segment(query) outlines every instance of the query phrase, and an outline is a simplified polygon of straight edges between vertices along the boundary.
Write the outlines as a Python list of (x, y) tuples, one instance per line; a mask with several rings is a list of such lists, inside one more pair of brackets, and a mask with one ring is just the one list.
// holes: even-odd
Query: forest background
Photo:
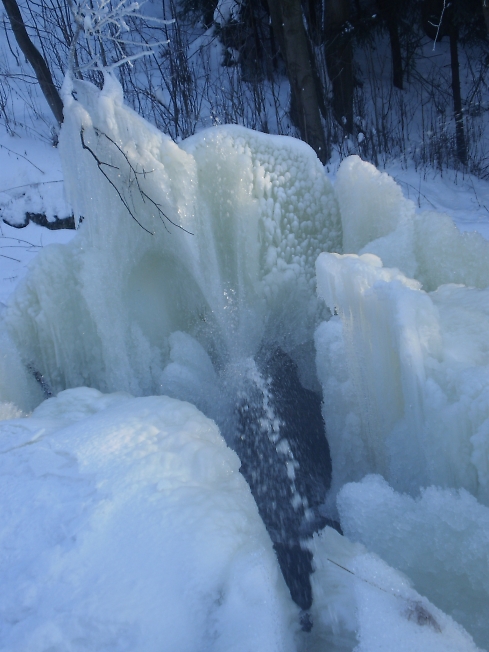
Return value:
[[(489, 9), (483, 0), (304, 0), (150, 0), (143, 4), (102, 2), (95, 12), (92, 3), (67, 0), (4, 0), (2, 56), (0, 60), (0, 118), (10, 135), (25, 133), (56, 143), (58, 127), (63, 118), (59, 91), (71, 56), (75, 76), (103, 86), (103, 69), (117, 71), (127, 102), (140, 114), (177, 141), (213, 124), (235, 123), (261, 131), (300, 137), (311, 145), (323, 163), (355, 153), (378, 166), (394, 159), (440, 170), (450, 167), (484, 178), (488, 177), (487, 136), (489, 45)], [(39, 82), (53, 114), (49, 116), (39, 97)], [(92, 39), (77, 38), (81, 20), (85, 36), (90, 33)], [(122, 12), (122, 22), (110, 19), (112, 12)]]

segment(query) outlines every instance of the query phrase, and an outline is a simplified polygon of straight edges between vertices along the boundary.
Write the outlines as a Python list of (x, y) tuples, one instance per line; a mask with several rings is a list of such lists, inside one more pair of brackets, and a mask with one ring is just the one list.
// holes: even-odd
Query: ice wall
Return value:
[(317, 263), (319, 293), (336, 316), (321, 325), (316, 332), (318, 369), (324, 390), (325, 414), (333, 462), (333, 483), (336, 490), (347, 481), (359, 479), (368, 472), (380, 473), (397, 489), (415, 494), (420, 486), (464, 487), (486, 504), (489, 500), (488, 448), (489, 400), (489, 291), (446, 284), (433, 293), (423, 292), (418, 282), (406, 278), (399, 270), (383, 268), (380, 259), (370, 254), (354, 255), (322, 254)]
[[(338, 513), (345, 533), (409, 575), (417, 589), (467, 627), (481, 646), (488, 646), (487, 611), (488, 579), (487, 558), (489, 483), (489, 243), (477, 234), (461, 234), (448, 217), (433, 212), (417, 214), (393, 180), (354, 156), (341, 164), (336, 186), (344, 234), (344, 254), (322, 253), (317, 260), (318, 293), (334, 315), (316, 329), (317, 370), (323, 388), (324, 414), (332, 458), (333, 484), (324, 509), (328, 514)], [(372, 473), (380, 474), (381, 478), (360, 480)]]
[(341, 229), (335, 195), (319, 161), (306, 145), (293, 139), (265, 135), (235, 126), (207, 130), (177, 145), (124, 106), (120, 86), (108, 75), (102, 93), (88, 84), (76, 83), (75, 98), (68, 102), (60, 143), (68, 195), (78, 219), (84, 218), (78, 234), (70, 244), (45, 248), (6, 313), (7, 327), (26, 360), (47, 377), (54, 391), (83, 384), (106, 390), (127, 390), (136, 395), (158, 394), (165, 390), (164, 368), (179, 355), (170, 334), (181, 331), (198, 342), (217, 368), (255, 354), (264, 341), (273, 341), (289, 352), (311, 339), (317, 311), (314, 263), (320, 251), (341, 248)]

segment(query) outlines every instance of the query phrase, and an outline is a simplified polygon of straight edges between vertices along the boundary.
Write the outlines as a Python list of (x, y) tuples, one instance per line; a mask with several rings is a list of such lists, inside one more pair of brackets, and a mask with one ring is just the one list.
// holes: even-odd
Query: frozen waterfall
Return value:
[[(236, 126), (214, 127), (176, 144), (124, 105), (120, 87), (109, 75), (102, 91), (78, 81), (67, 104), (60, 142), (67, 191), (80, 228), (69, 245), (49, 245), (39, 254), (1, 317), (0, 400), (28, 412), (42, 403), (43, 391), (58, 396), (39, 405), (31, 418), (3, 422), (10, 444), (5, 454), (22, 457), (21, 448), (31, 444), (42, 472), (45, 459), (76, 459), (84, 478), (75, 477), (90, 497), (90, 544), (95, 551), (97, 531), (117, 540), (117, 529), (126, 517), (152, 519), (145, 507), (139, 517), (134, 483), (154, 502), (169, 529), (175, 517), (181, 530), (182, 550), (197, 564), (198, 552), (192, 547), (192, 522), (211, 550), (213, 540), (227, 552), (222, 559), (208, 554), (197, 580), (198, 595), (184, 614), (174, 607), (182, 628), (194, 609), (205, 632), (188, 650), (356, 650), (374, 652), (383, 648), (418, 652), (474, 651), (488, 645), (489, 625), (489, 244), (478, 234), (461, 234), (446, 215), (417, 212), (393, 180), (357, 157), (346, 159), (340, 167), (334, 188), (320, 163), (306, 144)], [(240, 624), (243, 646), (229, 642), (231, 629), (222, 623), (236, 614), (232, 605), (255, 618), (265, 603), (273, 626), (259, 630), (247, 648), (245, 626)], [(107, 534), (103, 524), (105, 491), (116, 494), (120, 487), (135, 502)], [(74, 584), (87, 594), (87, 579), (75, 582), (78, 562), (94, 571), (83, 547), (64, 562)], [(227, 445), (239, 455), (256, 507), (241, 476), (236, 480), (237, 459), (200, 411), (216, 422)], [(298, 632), (299, 614), (274, 570), (277, 558), (294, 601), (302, 612), (303, 630)], [(98, 454), (119, 463), (123, 478), (99, 465)], [(60, 498), (67, 513), (74, 494), (60, 481)], [(166, 537), (163, 548), (179, 559), (185, 555)], [(228, 587), (254, 569), (234, 594)], [(225, 492), (237, 491), (236, 514)], [(178, 577), (171, 575), (167, 596), (170, 601)], [(158, 633), (139, 649), (155, 649)], [(135, 547), (126, 563), (141, 564)], [(328, 526), (339, 523), (350, 541)], [(46, 475), (33, 469), (33, 486)], [(138, 436), (144, 449), (144, 463), (139, 460)], [(92, 607), (80, 607), (80, 623)], [(18, 415), (13, 407), (3, 409), (10, 418)], [(169, 489), (159, 473), (173, 478)], [(186, 504), (188, 520), (177, 519)], [(253, 602), (255, 579), (260, 602)], [(152, 537), (162, 533), (148, 525)]]

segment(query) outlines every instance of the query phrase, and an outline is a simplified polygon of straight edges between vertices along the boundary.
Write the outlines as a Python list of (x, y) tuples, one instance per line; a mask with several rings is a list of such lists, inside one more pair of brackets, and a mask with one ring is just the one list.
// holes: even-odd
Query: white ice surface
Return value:
[(284, 651), (293, 649), (295, 611), (281, 576), (270, 541), (246, 482), (238, 472), (239, 459), (224, 443), (215, 425), (189, 404), (164, 397), (134, 398), (125, 394), (102, 395), (94, 389), (71, 389), (41, 404), (29, 418), (0, 422), (0, 573), (2, 588), (0, 599), (0, 649), (4, 652), (43, 652), (47, 650), (162, 651)]

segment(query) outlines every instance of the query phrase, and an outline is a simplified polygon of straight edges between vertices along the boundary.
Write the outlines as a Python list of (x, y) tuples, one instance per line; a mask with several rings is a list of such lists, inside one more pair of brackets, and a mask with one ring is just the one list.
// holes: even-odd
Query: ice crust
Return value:
[(2, 595), (0, 599), (0, 650), (7, 652), (42, 652), (49, 650), (161, 651), (163, 645), (167, 651), (293, 651), (295, 609), (279, 571), (272, 546), (246, 482), (238, 472), (239, 461), (220, 436), (216, 426), (191, 405), (164, 397), (134, 398), (124, 393), (104, 395), (91, 388), (70, 389), (41, 404), (29, 418), (0, 422), (0, 525)]

